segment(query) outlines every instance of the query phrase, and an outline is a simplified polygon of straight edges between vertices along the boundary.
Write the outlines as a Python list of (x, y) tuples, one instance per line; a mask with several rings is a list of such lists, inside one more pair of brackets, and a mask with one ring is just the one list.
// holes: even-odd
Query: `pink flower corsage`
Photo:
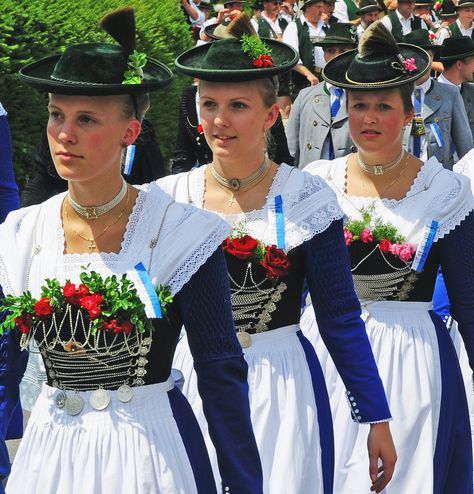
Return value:
[(417, 70), (417, 67), (415, 63), (415, 59), (412, 57), (410, 58), (404, 59), (404, 66), (406, 71), (411, 74), (413, 72)]

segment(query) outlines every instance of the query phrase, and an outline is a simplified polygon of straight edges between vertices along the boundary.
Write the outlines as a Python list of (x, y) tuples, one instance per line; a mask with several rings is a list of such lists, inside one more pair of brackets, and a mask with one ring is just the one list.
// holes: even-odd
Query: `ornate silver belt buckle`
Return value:
[(237, 332), (237, 337), (242, 348), (247, 348), (251, 346), (252, 345), (252, 341), (251, 336), (250, 334), (244, 331), (239, 331), (241, 332)]
[(106, 389), (100, 388), (93, 391), (92, 392), (89, 397), (89, 403), (94, 410), (100, 411), (105, 409), (109, 406), (111, 399), (110, 393)]
[(133, 389), (129, 386), (126, 384), (122, 384), (117, 390), (117, 396), (119, 401), (123, 403), (127, 403), (130, 402), (133, 396)]
[(77, 393), (72, 394), (67, 396), (65, 403), (65, 407), (66, 411), (69, 415), (73, 416), (77, 415), (81, 413), (84, 407), (84, 401), (82, 397)]

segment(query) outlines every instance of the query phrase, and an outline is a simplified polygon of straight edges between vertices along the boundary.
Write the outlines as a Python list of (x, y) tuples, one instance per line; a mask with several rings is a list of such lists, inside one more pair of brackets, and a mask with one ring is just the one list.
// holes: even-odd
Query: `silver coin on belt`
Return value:
[(100, 388), (91, 392), (89, 399), (89, 403), (93, 409), (100, 411), (105, 409), (109, 406), (111, 399), (110, 393), (106, 389)]
[(81, 413), (84, 407), (84, 401), (82, 397), (78, 393), (74, 393), (67, 396), (65, 403), (65, 408), (67, 413), (72, 416), (79, 415), (77, 414)]

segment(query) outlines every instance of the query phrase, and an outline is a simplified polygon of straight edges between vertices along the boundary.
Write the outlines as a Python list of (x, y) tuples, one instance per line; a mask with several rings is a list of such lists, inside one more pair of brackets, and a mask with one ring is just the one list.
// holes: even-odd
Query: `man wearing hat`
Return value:
[(398, 6), (396, 10), (392, 11), (380, 20), (391, 33), (398, 42), (403, 42), (403, 37), (413, 30), (418, 29), (428, 29), (428, 27), (424, 21), (418, 17), (413, 16), (415, 5), (415, 0), (398, 0)]
[[(290, 153), (295, 157), (295, 164), (300, 168), (315, 160), (322, 159), (332, 159), (348, 154), (353, 146), (349, 132), (344, 90), (335, 87), (325, 82), (322, 82), (315, 86), (303, 89), (296, 99), (291, 110), (287, 128), (287, 136)], [(330, 26), (325, 38), (318, 43), (323, 49), (326, 62), (338, 55), (354, 48), (356, 44), (355, 27), (348, 23), (337, 23)]]
[(322, 15), (322, 19), (325, 23), (325, 27), (326, 31), (328, 29), (330, 25), (341, 21), (334, 15), (335, 5), (336, 0), (324, 0), (324, 14)]
[(282, 18), (286, 20), (289, 23), (294, 20), (297, 16), (299, 12), (299, 8), (298, 1), (296, 0), (287, 0), (282, 2), (281, 9), (281, 14)]
[(432, 7), (432, 0), (416, 0), (414, 12), (415, 16), (423, 20), (431, 31), (436, 31), (439, 25), (440, 21), (433, 11), (431, 7)]
[(294, 89), (292, 95), (294, 99), (301, 89), (310, 85), (315, 85), (319, 83), (318, 75), (325, 62), (322, 49), (315, 44), (325, 36), (325, 23), (321, 18), (324, 11), (324, 4), (323, 0), (305, 0), (302, 6), (302, 15), (289, 24), (285, 30), (283, 36), (283, 41), (293, 47), (299, 54), (300, 58), (292, 73), (293, 85)]
[(263, 0), (263, 10), (260, 16), (257, 20), (252, 19), (252, 24), (257, 32), (261, 37), (277, 39), (277, 40), (282, 41), (283, 37), (283, 32), (289, 23), (281, 16), (281, 8), (282, 0)]
[(382, 10), (382, 8), (379, 3), (375, 0), (361, 0), (357, 12), (360, 17), (360, 23), (357, 27), (356, 33), (359, 38), (366, 29), (370, 25), (374, 22), (379, 19), (379, 15)]
[[(467, 115), (458, 89), (444, 85), (430, 77), (430, 71), (415, 81), (416, 86), (413, 96), (415, 115), (411, 125), (407, 127), (404, 137), (404, 146), (411, 153), (423, 161), (435, 156), (445, 168), (452, 169), (454, 163), (472, 148), (472, 136)], [(432, 61), (439, 46), (433, 44), (430, 38), (430, 33), (426, 30), (416, 30), (405, 36), (404, 42), (410, 44), (421, 47), (428, 52)]]
[(229, 1), (224, 1), (223, 4), (225, 9), (230, 9), (231, 11), (235, 10), (242, 11), (244, 10), (245, 2), (246, 4), (245, 0), (233, 0)]
[(441, 23), (436, 34), (435, 44), (443, 44), (439, 40), (439, 36), (442, 31), (442, 28), (447, 28), (451, 24), (455, 22), (457, 18), (456, 6), (452, 0), (444, 0), (440, 6), (439, 1), (436, 5), (435, 3), (437, 15), (440, 19)]
[(437, 37), (437, 43), (442, 44), (445, 39), (449, 37), (454, 37), (467, 36), (474, 40), (474, 0), (459, 0), (459, 4), (455, 7), (458, 14), (457, 20), (448, 26), (440, 30)]
[(465, 36), (461, 37), (454, 37), (445, 39), (441, 49), (440, 59), (444, 66), (444, 72), (438, 77), (438, 82), (457, 87), (460, 91), (469, 120), (471, 130), (474, 134), (474, 84), (472, 83), (474, 70), (474, 42), (470, 37)]

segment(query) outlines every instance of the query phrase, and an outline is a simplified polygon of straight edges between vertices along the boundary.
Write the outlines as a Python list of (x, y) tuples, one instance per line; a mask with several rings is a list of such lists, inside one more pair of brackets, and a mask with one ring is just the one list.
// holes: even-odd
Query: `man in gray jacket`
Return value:
[[(300, 92), (291, 109), (287, 127), (287, 137), (290, 153), (295, 159), (295, 165), (301, 168), (314, 160), (323, 159), (332, 159), (343, 156), (356, 150), (349, 134), (345, 92), (325, 82), (321, 82), (315, 86), (305, 88)], [(325, 61), (327, 62), (339, 54), (354, 48), (357, 44), (356, 40), (355, 27), (347, 23), (336, 23), (331, 25), (324, 38), (317, 44), (323, 48)]]
[[(442, 84), (435, 80), (431, 79), (428, 73), (417, 80), (413, 98), (414, 102), (415, 116), (411, 126), (408, 126), (404, 136), (404, 146), (410, 152), (424, 161), (434, 156), (442, 163), (445, 168), (452, 169), (455, 162), (466, 154), (472, 147), (472, 136), (467, 115), (463, 103), (458, 87)], [(433, 60), (434, 52), (440, 47), (431, 42), (428, 30), (417, 30), (406, 35), (404, 41), (409, 44), (418, 46), (426, 50)]]

